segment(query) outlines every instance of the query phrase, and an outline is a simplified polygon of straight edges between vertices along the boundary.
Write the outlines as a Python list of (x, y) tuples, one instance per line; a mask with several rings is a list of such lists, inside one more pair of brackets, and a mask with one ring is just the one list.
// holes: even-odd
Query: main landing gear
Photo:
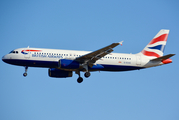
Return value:
[(87, 78), (91, 75), (90, 72), (87, 72), (83, 75)]
[[(79, 83), (83, 82), (83, 79), (80, 75), (80, 71), (76, 71), (76, 75), (77, 73), (79, 76), (77, 80), (78, 84)], [(87, 78), (91, 75), (90, 72), (87, 72), (83, 75)]]
[(23, 76), (26, 77), (27, 76), (27, 72), (28, 66), (26, 66), (25, 69), (25, 73), (23, 73)]
[(80, 76), (77, 80), (78, 84), (79, 83), (83, 82), (83, 78), (81, 77)]

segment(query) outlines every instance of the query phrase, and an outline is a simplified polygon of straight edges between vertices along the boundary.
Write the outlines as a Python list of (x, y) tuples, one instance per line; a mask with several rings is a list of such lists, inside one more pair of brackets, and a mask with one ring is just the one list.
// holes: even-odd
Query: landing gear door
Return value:
[(136, 57), (136, 65), (141, 65), (141, 57), (142, 56), (138, 55)]

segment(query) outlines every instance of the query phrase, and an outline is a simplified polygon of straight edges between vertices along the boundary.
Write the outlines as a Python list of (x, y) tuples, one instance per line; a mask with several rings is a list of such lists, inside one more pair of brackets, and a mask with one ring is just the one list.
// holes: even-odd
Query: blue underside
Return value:
[[(3, 61), (9, 64), (21, 66), (36, 67), (54, 68), (57, 68), (58, 66), (58, 62), (54, 61), (55, 62), (49, 61), (42, 61), (26, 60), (15, 60), (3, 59)], [(143, 69), (143, 67), (126, 66), (118, 65), (112, 65), (100, 64), (105, 68), (97, 69), (95, 67), (91, 68), (89, 68), (89, 71), (99, 71), (97, 70), (104, 71), (127, 71), (132, 70)]]

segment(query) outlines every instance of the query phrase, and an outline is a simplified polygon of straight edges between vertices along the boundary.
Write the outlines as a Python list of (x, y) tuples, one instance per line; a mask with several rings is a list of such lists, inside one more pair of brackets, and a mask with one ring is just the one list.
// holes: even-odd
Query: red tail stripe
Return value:
[(143, 50), (142, 53), (147, 56), (153, 56), (158, 58), (159, 57), (161, 56), (154, 52), (151, 52)]
[(168, 35), (169, 34), (164, 34), (158, 37), (153, 39), (149, 44), (150, 45), (160, 41), (167, 41)]

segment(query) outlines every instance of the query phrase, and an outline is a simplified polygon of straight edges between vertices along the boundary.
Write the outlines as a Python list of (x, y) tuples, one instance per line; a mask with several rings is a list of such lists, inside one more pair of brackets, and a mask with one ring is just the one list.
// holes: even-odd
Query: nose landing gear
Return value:
[(23, 76), (26, 77), (27, 75), (28, 66), (26, 66), (25, 69), (25, 73), (23, 73)]

